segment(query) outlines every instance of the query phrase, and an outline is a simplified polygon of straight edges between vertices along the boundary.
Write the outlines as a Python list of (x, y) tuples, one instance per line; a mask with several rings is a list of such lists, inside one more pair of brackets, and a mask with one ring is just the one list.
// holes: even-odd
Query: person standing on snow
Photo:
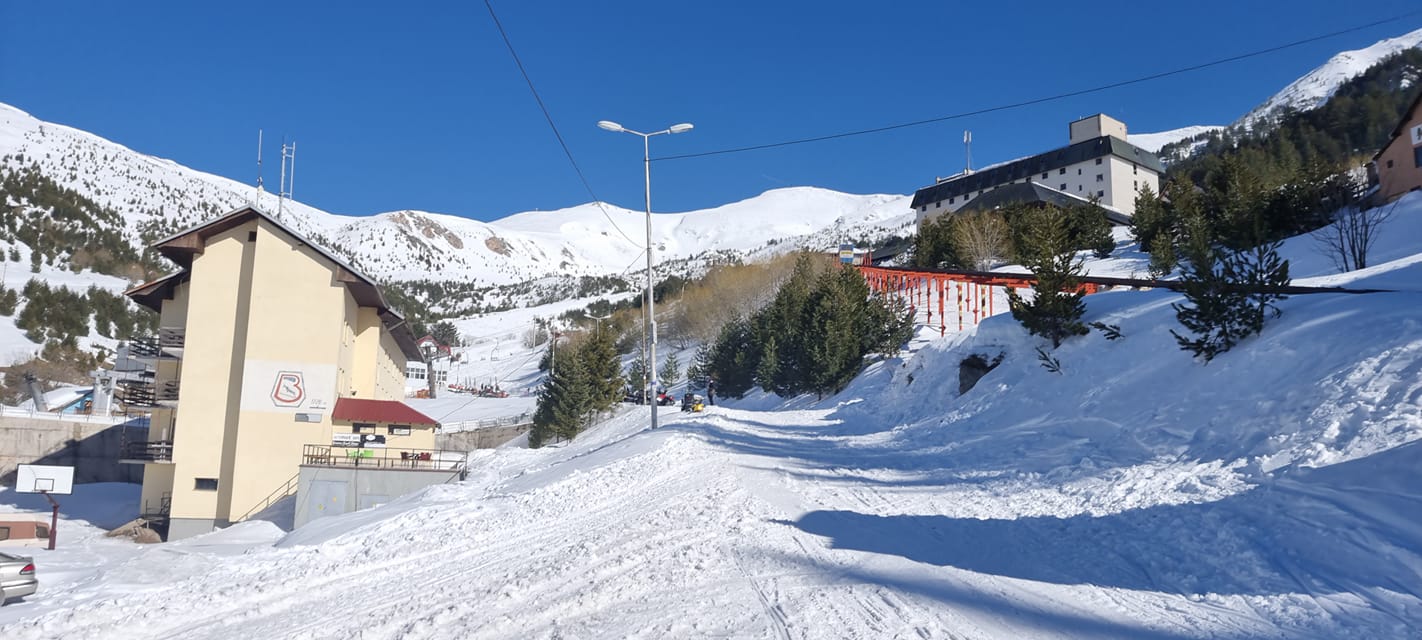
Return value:
[(708, 405), (715, 406), (714, 398), (716, 383), (714, 379), (709, 379), (707, 385), (707, 393)]

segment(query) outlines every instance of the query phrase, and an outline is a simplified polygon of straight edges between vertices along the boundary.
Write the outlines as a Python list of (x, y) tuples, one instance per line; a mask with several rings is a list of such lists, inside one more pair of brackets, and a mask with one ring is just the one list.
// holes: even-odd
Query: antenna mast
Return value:
[(253, 203), (254, 206), (259, 208), (261, 199), (263, 192), (262, 165), (262, 129), (259, 128), (257, 151), (257, 173), (256, 190)]
[(971, 151), (972, 135), (970, 130), (964, 130), (963, 141), (965, 146), (966, 158), (966, 166), (965, 173), (972, 173), (972, 158)]
[[(294, 173), (296, 144), (293, 140), (289, 145), (283, 138), (281, 180), (279, 187), (278, 219), (283, 214), (285, 201), (291, 198), (294, 190)], [(288, 163), (290, 167), (290, 173), (288, 173)]]

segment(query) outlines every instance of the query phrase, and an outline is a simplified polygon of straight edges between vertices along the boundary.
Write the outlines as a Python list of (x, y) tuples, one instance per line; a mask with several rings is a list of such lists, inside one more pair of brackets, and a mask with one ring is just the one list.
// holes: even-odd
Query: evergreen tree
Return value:
[(692, 364), (687, 370), (687, 377), (690, 388), (694, 390), (705, 389), (710, 379), (711, 373), (711, 364), (713, 352), (713, 345), (709, 343), (704, 343), (697, 348)]
[(601, 411), (609, 409), (622, 399), (625, 381), (621, 374), (620, 358), (615, 348), (615, 343), (612, 332), (596, 332), (578, 345), (577, 358), (586, 369), (590, 392), (590, 410)]
[(1246, 250), (1206, 246), (1201, 233), (1196, 233), (1190, 245), (1190, 259), (1182, 278), (1185, 303), (1172, 305), (1181, 324), (1192, 336), (1170, 331), (1181, 348), (1208, 362), (1250, 336), (1260, 333), (1267, 319), (1281, 313), (1275, 303), (1286, 297), (1279, 289), (1289, 284), (1288, 263), (1278, 255), (1279, 241), (1257, 243)]
[(668, 355), (658, 373), (658, 378), (662, 385), (669, 388), (674, 385), (680, 382), (682, 373), (678, 356), (674, 351)]
[(755, 385), (755, 376), (760, 360), (749, 321), (740, 318), (727, 323), (722, 329), (712, 350), (710, 377), (714, 377), (718, 383), (718, 390), (723, 397), (740, 398)]
[(629, 365), (625, 377), (627, 384), (642, 392), (645, 392), (649, 383), (649, 373), (642, 355), (639, 353), (632, 361)]
[(1027, 214), (1023, 245), (1025, 250), (1024, 263), (1037, 279), (1033, 287), (1034, 296), (1030, 302), (1026, 301), (1011, 288), (1007, 291), (1012, 315), (1031, 333), (1051, 340), (1054, 349), (1070, 336), (1087, 334), (1088, 330), (1081, 320), (1085, 310), (1079, 279), (1082, 273), (1082, 261), (1075, 259), (1066, 225), (1060, 216), (1049, 210), (1041, 209)]
[(539, 394), (529, 438), (530, 447), (540, 447), (552, 438), (572, 439), (583, 426), (591, 406), (593, 393), (586, 370), (580, 358), (574, 357), (573, 351), (565, 347), (555, 346), (559, 353), (555, 356), (556, 364), (547, 377)]
[(961, 268), (966, 267), (954, 241), (950, 214), (923, 221), (918, 226), (918, 231), (915, 237), (911, 254), (913, 266), (928, 268)]

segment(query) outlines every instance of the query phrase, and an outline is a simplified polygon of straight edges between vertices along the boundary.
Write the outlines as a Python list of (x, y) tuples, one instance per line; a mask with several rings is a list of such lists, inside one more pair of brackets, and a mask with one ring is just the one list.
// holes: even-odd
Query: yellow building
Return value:
[[(179, 272), (129, 290), (128, 297), (160, 314), (160, 333), (144, 352), (153, 364), (153, 408), (147, 442), (130, 443), (123, 458), (144, 465), (143, 512), (167, 523), (169, 540), (187, 537), (238, 522), (294, 490), (302, 464), (335, 464), (342, 458), (358, 464), (371, 454), (335, 455), (379, 440), (381, 459), (421, 460), (409, 451), (434, 449), (434, 422), (403, 405), (406, 362), (421, 357), (408, 327), (370, 279), (258, 209), (242, 208), (154, 243), (153, 249), (182, 267)], [(402, 424), (381, 421), (392, 416), (409, 419)]]

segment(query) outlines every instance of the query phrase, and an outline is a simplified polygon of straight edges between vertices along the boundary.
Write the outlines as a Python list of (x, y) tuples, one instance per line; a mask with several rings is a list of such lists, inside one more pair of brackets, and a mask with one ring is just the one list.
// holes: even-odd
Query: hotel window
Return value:
[(950, 205), (955, 203), (955, 201), (956, 197), (950, 197), (949, 203)]
[(214, 478), (195, 478), (194, 490), (199, 491), (218, 491), (218, 479)]
[(1096, 177), (1096, 181), (1099, 182), (1103, 182), (1104, 180), (1104, 175), (1102, 174), (1097, 174)]
[(1043, 179), (1047, 179), (1049, 174), (1045, 172), (1041, 175), (1042, 180)]
[(1065, 175), (1066, 173), (1066, 168), (1064, 167), (1059, 169), (1059, 175)]
[(1422, 168), (1422, 147), (1414, 147), (1414, 153), (1415, 165), (1420, 168)]
[(1068, 186), (1064, 183), (1063, 182), (1060, 186), (1059, 190), (1065, 191), (1067, 187)]
[(1104, 197), (1104, 191), (1102, 190), (1098, 190), (1096, 194), (1098, 198), (1100, 198)]
[(1099, 158), (1099, 157), (1095, 159), (1095, 164), (1097, 165), (1101, 165), (1102, 163), (1102, 158)]
[(352, 425), (351, 432), (356, 434), (367, 433), (374, 434), (377, 426), (373, 423), (353, 423)]
[(1387, 168), (1391, 169), (1394, 165), (1394, 161), (1392, 160), (1388, 160), (1386, 164)]
[(1138, 165), (1137, 165), (1133, 163), (1132, 167), (1133, 171), (1133, 175), (1138, 173)]
[(1082, 169), (1080, 168), (1078, 168), (1078, 175), (1082, 175)]

